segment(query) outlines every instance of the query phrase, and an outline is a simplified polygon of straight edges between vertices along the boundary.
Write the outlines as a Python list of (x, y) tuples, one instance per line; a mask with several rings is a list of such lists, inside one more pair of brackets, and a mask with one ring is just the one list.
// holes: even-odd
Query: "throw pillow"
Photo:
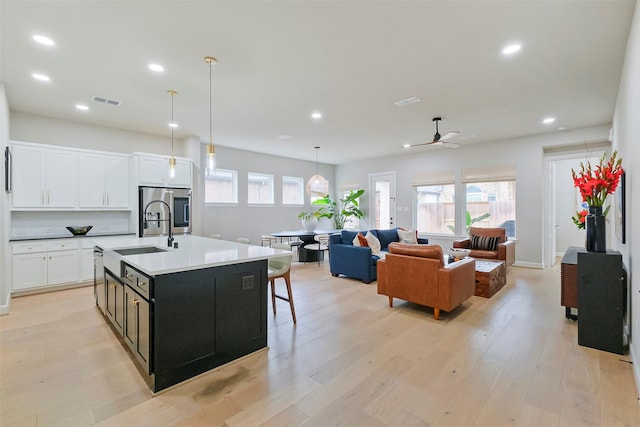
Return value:
[(369, 246), (368, 242), (366, 238), (362, 233), (358, 233), (356, 237), (356, 238), (358, 241), (358, 246), (367, 247)]
[(374, 255), (378, 255), (380, 254), (381, 244), (377, 237), (370, 232), (368, 232), (365, 236), (366, 241), (368, 245), (372, 250), (372, 254)]
[(417, 244), (417, 232), (413, 230), (410, 230), (406, 231), (402, 229), (398, 228), (397, 232), (399, 240), (400, 243), (411, 244)]
[(489, 250), (494, 251), (498, 249), (499, 237), (494, 237), (471, 235), (471, 249)]

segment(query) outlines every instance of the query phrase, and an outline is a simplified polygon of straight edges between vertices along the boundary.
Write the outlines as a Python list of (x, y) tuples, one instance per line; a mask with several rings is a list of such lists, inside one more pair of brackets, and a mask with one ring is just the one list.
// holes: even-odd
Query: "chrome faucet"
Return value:
[(149, 206), (155, 203), (162, 203), (167, 207), (168, 211), (168, 219), (160, 219), (158, 213), (158, 219), (152, 221), (164, 222), (168, 222), (169, 235), (168, 240), (168, 247), (172, 247), (174, 239), (172, 229), (172, 218), (171, 207), (167, 203), (162, 200), (153, 200), (146, 205), (144, 210), (143, 217), (144, 218), (143, 223), (144, 229), (148, 228), (147, 210)]

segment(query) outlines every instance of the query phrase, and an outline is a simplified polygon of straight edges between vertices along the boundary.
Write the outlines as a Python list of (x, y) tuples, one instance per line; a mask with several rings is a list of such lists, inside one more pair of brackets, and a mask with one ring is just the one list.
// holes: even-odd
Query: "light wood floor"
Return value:
[(536, 270), (511, 267), (507, 286), (489, 300), (474, 296), (461, 307), (435, 321), (432, 309), (399, 301), (389, 309), (387, 297), (377, 295), (375, 283), (368, 286), (351, 279), (331, 277), (326, 265), (293, 263), (292, 279), (298, 325), (293, 327), (287, 303), (278, 301), (276, 318), (269, 313), (269, 348), (153, 397), (129, 357), (93, 304), (92, 288), (88, 287), (12, 299), (10, 315), (0, 317), (0, 425), (5, 426), (204, 426), (384, 426), (640, 426), (640, 410), (629, 357), (577, 346), (577, 323), (566, 320), (559, 304), (559, 269)]

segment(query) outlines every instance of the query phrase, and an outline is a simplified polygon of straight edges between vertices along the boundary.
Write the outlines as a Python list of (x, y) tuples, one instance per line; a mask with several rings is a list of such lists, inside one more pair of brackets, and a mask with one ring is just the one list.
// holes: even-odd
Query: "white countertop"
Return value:
[[(94, 244), (104, 250), (104, 265), (115, 274), (120, 275), (120, 261), (124, 261), (128, 264), (151, 276), (198, 269), (241, 263), (278, 257), (292, 252), (259, 246), (249, 245), (235, 242), (188, 235), (175, 236), (175, 242), (179, 242), (177, 249), (167, 247), (167, 236), (139, 238), (135, 236), (131, 236), (120, 238), (111, 238), (102, 240), (98, 238), (94, 239)], [(151, 246), (168, 250), (164, 252), (122, 256), (113, 250)]]

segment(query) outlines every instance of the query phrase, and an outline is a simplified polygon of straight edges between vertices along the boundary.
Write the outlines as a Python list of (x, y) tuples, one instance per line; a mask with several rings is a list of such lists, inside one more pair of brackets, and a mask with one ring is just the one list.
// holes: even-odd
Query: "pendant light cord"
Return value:
[(171, 144), (171, 156), (173, 159), (174, 149), (174, 125), (175, 127), (174, 118), (174, 93), (171, 93)]
[(209, 142), (211, 146), (212, 144), (212, 61), (209, 61), (209, 66), (210, 70), (209, 77), (210, 82), (209, 87), (209, 106), (210, 113), (209, 134)]

